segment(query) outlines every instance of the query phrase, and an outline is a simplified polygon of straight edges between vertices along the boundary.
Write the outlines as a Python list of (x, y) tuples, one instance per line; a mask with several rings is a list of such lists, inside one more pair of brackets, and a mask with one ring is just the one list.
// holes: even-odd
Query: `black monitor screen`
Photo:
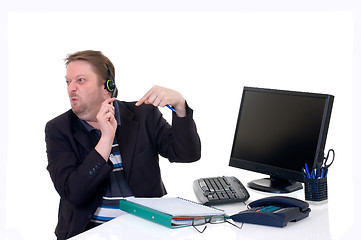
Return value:
[(237, 167), (270, 175), (274, 179), (278, 179), (299, 181), (303, 181), (302, 169), (306, 163), (312, 167), (319, 151), (324, 148), (333, 101), (333, 96), (324, 94), (308, 93), (278, 90), (245, 87), (243, 93), (234, 139), (231, 155), (230, 166)]

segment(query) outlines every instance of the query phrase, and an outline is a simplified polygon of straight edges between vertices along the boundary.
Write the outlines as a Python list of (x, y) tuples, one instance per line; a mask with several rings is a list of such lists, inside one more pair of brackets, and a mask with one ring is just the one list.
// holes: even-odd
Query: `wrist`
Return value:
[(95, 147), (95, 150), (102, 156), (105, 161), (108, 161), (111, 150), (111, 145), (112, 147), (113, 140), (110, 140), (110, 138), (106, 138), (102, 136), (99, 141)]
[(186, 115), (186, 101), (184, 100), (182, 101), (176, 105), (173, 106), (174, 110), (175, 108), (175, 113), (176, 113), (178, 117), (185, 117)]

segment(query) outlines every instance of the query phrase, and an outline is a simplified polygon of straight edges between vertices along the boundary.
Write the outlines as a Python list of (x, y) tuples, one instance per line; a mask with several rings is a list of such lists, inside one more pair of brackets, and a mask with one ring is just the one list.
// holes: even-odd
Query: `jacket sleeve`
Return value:
[(201, 156), (201, 144), (194, 119), (193, 118), (193, 110), (186, 103), (186, 111), (187, 113), (185, 117), (179, 117), (173, 112), (172, 119), (172, 127), (167, 123), (161, 115), (160, 113), (155, 113), (154, 116), (155, 127), (157, 136), (156, 140), (159, 152), (163, 157), (168, 158), (172, 162), (193, 162), (199, 160)]
[(48, 162), (47, 170), (48, 170), (55, 187), (60, 196), (76, 206), (79, 206), (87, 202), (95, 192), (101, 190), (102, 184), (113, 168), (112, 164), (106, 162), (94, 148), (89, 150), (87, 150), (75, 140), (69, 130), (65, 130), (60, 124), (55, 124), (53, 120), (47, 123), (45, 130), (45, 137)]

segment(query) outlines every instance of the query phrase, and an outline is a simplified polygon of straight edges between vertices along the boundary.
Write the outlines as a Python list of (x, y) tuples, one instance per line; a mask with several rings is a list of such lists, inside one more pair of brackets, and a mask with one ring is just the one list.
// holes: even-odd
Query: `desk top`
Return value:
[[(308, 218), (295, 223), (291, 222), (284, 228), (280, 228), (248, 224), (244, 224), (242, 229), (238, 229), (230, 224), (226, 223), (218, 224), (208, 224), (204, 233), (199, 233), (192, 227), (188, 227), (175, 229), (171, 229), (135, 216), (131, 214), (125, 213), (115, 219), (72, 238), (73, 240), (82, 239), (146, 239), (150, 240), (155, 239), (180, 239), (237, 239), (241, 236), (244, 239), (265, 239), (265, 235), (269, 239), (285, 239), (285, 240), (302, 238), (303, 239), (332, 239), (329, 228), (329, 205), (327, 200), (320, 203), (310, 203), (311, 212)], [(235, 204), (219, 205), (216, 207), (224, 210), (230, 215), (246, 209), (245, 203), (233, 203)], [(263, 193), (259, 193), (255, 191), (248, 189), (250, 193), (251, 197), (247, 202), (253, 201), (260, 198), (268, 196)], [(304, 189), (286, 195), (291, 197), (295, 197), (304, 200)], [(189, 200), (195, 200), (195, 196), (189, 196)]]

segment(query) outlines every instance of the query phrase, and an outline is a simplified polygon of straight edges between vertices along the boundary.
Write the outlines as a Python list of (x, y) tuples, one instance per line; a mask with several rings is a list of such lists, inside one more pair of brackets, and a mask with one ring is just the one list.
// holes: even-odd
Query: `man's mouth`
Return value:
[(71, 96), (73, 97), (70, 97), (70, 101), (73, 103), (78, 101), (79, 99), (79, 98), (75, 96)]

